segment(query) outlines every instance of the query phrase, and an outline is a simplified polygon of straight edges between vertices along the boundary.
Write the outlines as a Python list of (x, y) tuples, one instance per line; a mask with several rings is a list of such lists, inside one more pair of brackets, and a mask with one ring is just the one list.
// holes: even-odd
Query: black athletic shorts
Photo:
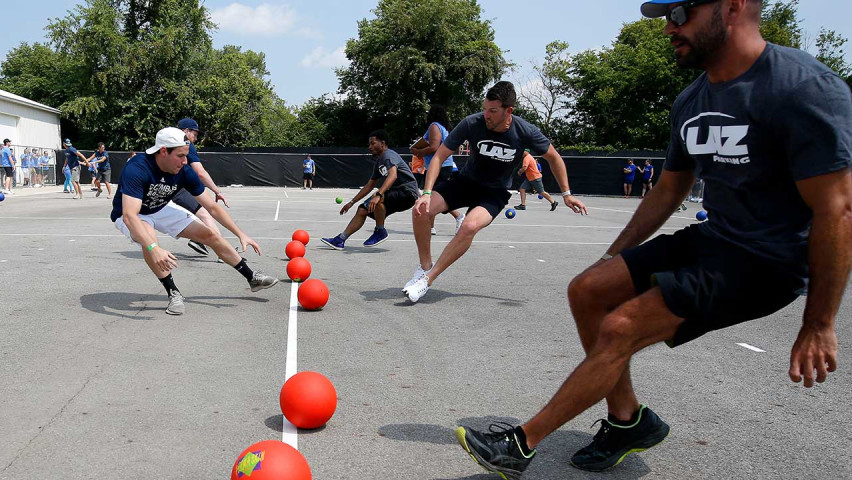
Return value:
[(3, 167), (5, 174), (5, 175), (10, 177), (14, 175), (14, 171), (13, 167), (5, 167), (5, 166)]
[(440, 182), (434, 186), (433, 190), (441, 195), (449, 207), (443, 213), (465, 207), (469, 209), (479, 206), (484, 208), (491, 214), (492, 219), (497, 217), (507, 204), (512, 194), (506, 189), (486, 187), (463, 175), (456, 175), (446, 181)]
[(685, 319), (673, 338), (666, 343), (672, 347), (688, 342), (706, 333), (769, 315), (792, 303), (804, 287), (802, 281), (788, 271), (747, 251), (741, 247), (702, 232), (697, 224), (671, 234), (661, 235), (639, 246), (625, 250), (621, 254), (628, 267), (636, 291), (641, 294), (655, 286), (660, 287), (666, 306), (676, 315)]
[(452, 166), (442, 166), (438, 177), (438, 181), (446, 181), (453, 177), (454, 175)]
[(177, 193), (172, 199), (174, 203), (184, 208), (190, 212), (194, 214), (200, 210), (201, 206), (192, 194), (186, 190), (182, 188)]
[[(386, 212), (385, 215), (387, 217), (394, 213), (400, 212), (412, 208), (418, 197), (418, 193), (403, 189), (392, 189), (385, 192), (383, 200)], [(368, 205), (374, 195), (370, 195), (359, 207), (368, 210)], [(368, 213), (368, 217), (374, 218), (374, 213)]]
[(314, 176), (312, 173), (303, 173), (303, 180), (312, 180)]

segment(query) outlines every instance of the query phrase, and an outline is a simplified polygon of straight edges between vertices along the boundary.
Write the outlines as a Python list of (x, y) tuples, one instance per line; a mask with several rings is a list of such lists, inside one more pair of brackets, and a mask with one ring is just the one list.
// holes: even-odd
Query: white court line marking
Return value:
[(76, 239), (72, 239), (70, 240), (68, 241), (70, 242), (76, 242)]
[[(286, 358), (285, 365), (285, 382), (297, 372), (297, 334), (298, 282), (292, 282), (288, 325)], [(285, 418), (282, 413), (282, 420), (283, 424), (282, 433), (282, 441), (298, 450), (298, 429)]]
[(508, 248), (514, 249), (517, 247), (510, 245), (509, 244)]
[(278, 221), (280, 208), (280, 200), (278, 200), (275, 214), (274, 221)]
[(545, 263), (545, 261), (541, 259), (537, 259), (538, 262)]
[(288, 198), (289, 200), (289, 196), (288, 193), (286, 191), (286, 190), (283, 192), (285, 196), (285, 198)]
[(5, 263), (9, 260), (7, 260), (3, 259), (5, 260), (0, 260), (0, 263)]
[(737, 345), (750, 350), (761, 353), (765, 353), (765, 350), (758, 348), (746, 343), (737, 343)]

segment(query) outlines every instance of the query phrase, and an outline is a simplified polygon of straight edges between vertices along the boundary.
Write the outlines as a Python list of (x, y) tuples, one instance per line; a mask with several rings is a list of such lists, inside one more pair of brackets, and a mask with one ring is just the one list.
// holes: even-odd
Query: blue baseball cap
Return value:
[(664, 17), (667, 13), (669, 8), (669, 5), (677, 3), (683, 3), (687, 0), (651, 0), (641, 4), (640, 10), (643, 16), (650, 18)]
[(72, 146), (72, 143), (70, 139), (68, 138), (67, 137), (64, 141), (64, 143), (68, 146)]
[(196, 131), (200, 133), (200, 129), (198, 123), (194, 119), (190, 118), (183, 118), (178, 122), (177, 127), (182, 130), (188, 129)]

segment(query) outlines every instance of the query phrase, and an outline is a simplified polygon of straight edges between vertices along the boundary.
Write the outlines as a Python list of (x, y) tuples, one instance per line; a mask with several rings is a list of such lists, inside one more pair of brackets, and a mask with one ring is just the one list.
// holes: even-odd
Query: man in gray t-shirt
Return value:
[[(561, 189), (564, 202), (576, 213), (587, 214), (585, 204), (571, 194), (564, 162), (546, 137), (535, 126), (512, 114), (517, 97), (511, 82), (501, 81), (490, 88), (483, 103), (483, 112), (468, 116), (452, 130), (433, 158), (427, 171), (423, 194), (414, 206), (412, 222), (419, 255), (419, 265), (403, 290), (412, 302), (417, 302), (428, 290), (437, 277), (468, 250), (477, 232), (489, 225), (506, 205), (511, 195), (508, 190), (523, 160), (525, 148), (546, 159)], [(433, 265), (431, 254), (431, 223), (436, 215), (464, 207), (469, 210), (460, 228)], [(436, 184), (442, 162), (466, 141), (470, 142), (471, 150), (470, 157), (457, 176)]]
[(337, 250), (343, 250), (347, 239), (364, 225), (367, 217), (374, 218), (376, 225), (373, 234), (364, 242), (364, 246), (373, 247), (385, 241), (388, 237), (384, 224), (387, 217), (394, 213), (410, 209), (419, 195), (419, 191), (416, 180), (407, 163), (394, 151), (388, 148), (388, 135), (383, 129), (370, 133), (368, 141), (368, 149), (374, 157), (374, 167), (370, 180), (354, 197), (341, 208), (340, 215), (344, 214), (361, 200), (371, 194), (374, 187), (378, 186), (378, 190), (359, 206), (354, 216), (343, 232), (334, 237), (320, 239), (325, 245)]
[[(572, 466), (596, 472), (617, 465), (628, 453), (647, 449), (663, 441), (670, 427), (636, 398), (628, 366), (634, 353), (659, 341), (675, 347), (711, 331), (772, 314), (792, 302), (810, 284), (803, 323), (791, 352), (789, 378), (810, 388), (836, 369), (838, 344), (833, 323), (852, 267), (852, 173), (852, 100), (847, 84), (807, 53), (766, 43), (760, 33), (761, 2), (757, 0), (714, 0), (686, 3), (681, 0), (651, 0), (641, 6), (646, 17), (667, 17), (665, 33), (670, 39), (678, 66), (699, 68), (706, 71), (676, 99), (671, 112), (672, 135), (662, 176), (601, 260), (570, 282), (568, 299), (587, 356), (562, 385), (548, 404), (526, 424), (491, 435), (462, 427), (456, 433), (466, 450), (489, 470), (519, 476), (535, 454), (534, 448), (542, 439), (590, 407), (606, 398), (608, 414), (593, 442), (571, 457)], [(644, 242), (663, 224), (690, 190), (697, 175), (705, 180), (704, 205), (710, 218), (706, 222)], [(664, 366), (655, 376), (670, 376)]]

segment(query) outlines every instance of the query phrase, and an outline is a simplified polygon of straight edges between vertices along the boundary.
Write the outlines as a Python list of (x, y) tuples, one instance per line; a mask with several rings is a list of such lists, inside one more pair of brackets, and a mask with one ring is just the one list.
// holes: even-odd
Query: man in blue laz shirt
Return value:
[[(836, 74), (805, 52), (768, 43), (760, 36), (761, 0), (652, 0), (641, 5), (643, 15), (668, 19), (664, 32), (670, 39), (678, 66), (705, 70), (676, 100), (671, 111), (671, 140), (659, 182), (641, 203), (629, 223), (599, 261), (569, 284), (569, 301), (586, 356), (544, 408), (525, 424), (489, 434), (460, 426), (456, 435), (467, 451), (487, 469), (515, 479), (528, 466), (541, 439), (605, 398), (608, 412), (594, 441), (571, 457), (572, 466), (597, 472), (616, 465), (628, 454), (655, 446), (667, 436), (670, 427), (646, 406), (639, 403), (633, 389), (629, 365), (634, 352), (661, 341), (677, 347), (708, 332), (772, 314), (795, 300), (809, 286), (802, 324), (790, 355), (789, 378), (810, 388), (837, 368), (838, 343), (834, 323), (852, 264), (852, 100), (848, 86)], [(705, 180), (704, 205), (710, 220), (648, 240), (688, 193), (697, 176)], [(656, 376), (667, 377), (666, 368), (680, 369), (674, 362), (669, 368), (658, 364)]]
[(315, 162), (309, 154), (303, 161), (303, 185), (302, 189), (308, 189), (312, 190), (313, 179), (315, 175)]
[(193, 169), (186, 165), (190, 142), (183, 131), (169, 126), (158, 132), (154, 146), (128, 160), (121, 174), (110, 217), (117, 229), (135, 243), (141, 246), (144, 260), (165, 288), (169, 297), (168, 314), (179, 315), (185, 312), (184, 298), (174, 282), (170, 271), (178, 266), (175, 256), (158, 245), (156, 231), (178, 238), (190, 239), (209, 245), (224, 262), (233, 267), (244, 276), (253, 292), (270, 287), (278, 283), (278, 279), (250, 269), (243, 258), (224, 240), (222, 236), (205, 225), (189, 212), (171, 201), (180, 188), (184, 188), (224, 226), (238, 238), (243, 252), (249, 244), (260, 255), (260, 248), (256, 242), (239, 229), (227, 212), (208, 196), (204, 195), (204, 186)]

